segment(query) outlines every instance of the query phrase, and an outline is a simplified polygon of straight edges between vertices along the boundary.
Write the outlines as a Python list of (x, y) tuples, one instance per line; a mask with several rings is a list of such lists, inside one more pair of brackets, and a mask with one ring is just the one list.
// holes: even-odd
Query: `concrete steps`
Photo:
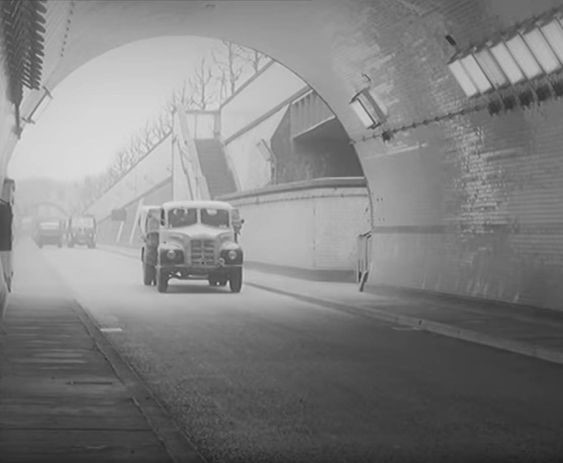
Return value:
[(212, 139), (200, 139), (195, 141), (202, 172), (206, 179), (211, 198), (215, 198), (222, 195), (236, 192), (236, 186), (231, 172), (228, 166), (222, 144), (218, 140)]

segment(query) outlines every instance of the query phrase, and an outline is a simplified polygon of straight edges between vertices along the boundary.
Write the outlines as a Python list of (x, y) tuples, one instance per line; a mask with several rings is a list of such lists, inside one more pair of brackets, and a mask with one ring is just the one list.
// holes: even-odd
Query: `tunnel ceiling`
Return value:
[[(463, 94), (448, 71), (446, 63), (456, 51), (444, 37), (449, 34), (460, 48), (465, 48), (518, 22), (562, 3), (555, 0), (539, 0), (533, 3), (522, 0), (471, 1), (463, 0), (366, 0), (200, 1), (77, 1), (63, 2), (48, 0), (47, 20), (48, 31), (44, 82), (49, 90), (80, 66), (110, 50), (134, 41), (163, 36), (189, 35), (225, 39), (262, 51), (292, 70), (310, 85), (329, 105), (353, 139), (366, 134), (366, 130), (349, 107), (350, 100), (357, 91), (366, 86), (374, 87), (390, 111), (390, 123), (395, 125), (406, 124), (457, 109), (465, 104)], [(28, 110), (39, 97), (31, 96), (27, 102)]]

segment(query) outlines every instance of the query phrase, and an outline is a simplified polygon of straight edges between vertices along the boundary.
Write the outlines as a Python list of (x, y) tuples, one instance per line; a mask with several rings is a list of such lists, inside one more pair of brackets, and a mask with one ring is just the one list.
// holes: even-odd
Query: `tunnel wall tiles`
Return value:
[[(516, 110), (494, 117), (483, 111), (476, 111), (399, 133), (388, 143), (370, 139), (356, 144), (370, 188), (372, 202), (373, 234), (371, 285), (383, 284), (418, 289), (423, 289), (563, 309), (563, 213), (561, 202), (563, 195), (563, 133), (561, 126), (563, 102), (552, 100), (537, 107)], [(517, 22), (561, 5), (562, 1), (419, 1), (407, 2), (348, 2), (349, 21), (334, 40), (334, 67), (344, 80), (360, 86), (368, 81), (389, 109), (388, 127), (398, 127), (471, 106), (445, 65), (455, 52), (444, 37), (451, 33), (461, 49), (482, 42)]]
[(279, 193), (234, 200), (232, 204), (239, 208), (242, 216), (245, 220), (240, 241), (245, 251), (246, 260), (270, 264), (316, 270), (353, 270), (356, 262), (356, 241), (358, 234), (369, 230), (369, 206), (366, 188), (331, 188), (329, 189), (316, 189)]
[(402, 139), (406, 143), (423, 143), (426, 147), (404, 152), (373, 157), (368, 163), (372, 181), (374, 232), (373, 260), (375, 270), (370, 283), (395, 285), (467, 295), (562, 309), (563, 246), (563, 135), (560, 122), (563, 117), (563, 102), (553, 101), (536, 108), (493, 118), (484, 113), (474, 113), (469, 120), (450, 121), (437, 128), (418, 129)]

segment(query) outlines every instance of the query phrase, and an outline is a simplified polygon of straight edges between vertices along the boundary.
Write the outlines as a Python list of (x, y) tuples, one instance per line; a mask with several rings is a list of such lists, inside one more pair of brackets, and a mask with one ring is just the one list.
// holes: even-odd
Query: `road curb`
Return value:
[(504, 338), (500, 338), (447, 324), (409, 316), (394, 314), (380, 309), (355, 306), (315, 297), (307, 296), (302, 294), (276, 288), (246, 280), (245, 284), (267, 291), (295, 298), (302, 301), (335, 309), (344, 312), (390, 322), (424, 331), (510, 352), (558, 364), (563, 364), (563, 352), (555, 351), (531, 344)]
[(197, 451), (186, 435), (181, 431), (173, 419), (166, 410), (165, 406), (159, 401), (150, 388), (131, 365), (122, 357), (109, 339), (101, 332), (98, 324), (88, 310), (81, 305), (77, 300), (73, 298), (73, 308), (89, 334), (93, 339), (97, 348), (108, 362), (119, 379), (125, 386), (131, 395), (131, 399), (143, 415), (168, 453), (174, 463), (205, 463), (204, 459)]

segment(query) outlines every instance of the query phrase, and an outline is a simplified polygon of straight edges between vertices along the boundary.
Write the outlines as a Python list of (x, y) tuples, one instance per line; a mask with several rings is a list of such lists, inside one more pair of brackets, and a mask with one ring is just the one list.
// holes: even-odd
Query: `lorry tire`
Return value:
[(145, 263), (143, 263), (143, 279), (144, 285), (149, 286), (155, 281), (155, 268), (149, 264)]
[(167, 292), (168, 286), (168, 276), (163, 272), (159, 269), (156, 272), (157, 288), (158, 292), (163, 293)]
[(242, 285), (242, 268), (239, 267), (232, 270), (229, 279), (229, 284), (231, 292), (235, 293), (239, 293), (241, 291)]

